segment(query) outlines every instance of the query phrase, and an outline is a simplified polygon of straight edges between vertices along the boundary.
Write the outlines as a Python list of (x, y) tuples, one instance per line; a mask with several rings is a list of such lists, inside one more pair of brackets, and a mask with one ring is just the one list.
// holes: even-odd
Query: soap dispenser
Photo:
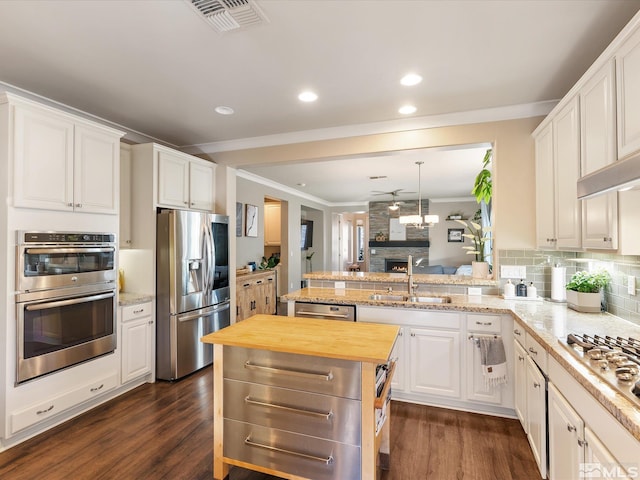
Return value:
[(533, 298), (537, 298), (537, 289), (533, 284), (533, 282), (530, 282), (530, 284), (527, 288), (527, 296)]
[(504, 297), (508, 298), (517, 296), (515, 294), (515, 286), (511, 281), (509, 278), (507, 282), (504, 286)]
[(524, 279), (521, 279), (519, 284), (516, 287), (516, 296), (522, 297), (526, 297), (527, 295), (527, 287), (525, 283), (524, 284)]

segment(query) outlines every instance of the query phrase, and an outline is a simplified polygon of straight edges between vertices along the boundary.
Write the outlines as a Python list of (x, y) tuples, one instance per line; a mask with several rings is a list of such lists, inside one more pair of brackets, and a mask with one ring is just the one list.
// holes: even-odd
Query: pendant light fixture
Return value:
[(412, 226), (419, 229), (422, 229), (426, 227), (430, 227), (439, 222), (439, 215), (425, 215), (423, 218), (421, 211), (421, 166), (424, 162), (420, 161), (416, 161), (419, 170), (418, 207), (418, 215), (404, 215), (399, 217), (399, 223), (402, 224)]

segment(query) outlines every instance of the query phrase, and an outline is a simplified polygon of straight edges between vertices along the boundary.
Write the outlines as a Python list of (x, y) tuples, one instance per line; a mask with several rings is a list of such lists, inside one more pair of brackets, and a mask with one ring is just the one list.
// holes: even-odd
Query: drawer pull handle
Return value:
[(492, 325), (492, 322), (483, 322), (475, 321), (476, 325), (481, 325), (488, 326)]
[(102, 384), (98, 387), (94, 387), (89, 390), (92, 392), (96, 392), (100, 390), (104, 387), (104, 384)]
[(348, 314), (344, 314), (327, 312), (313, 312), (301, 310), (296, 312), (295, 313), (296, 316), (300, 315), (301, 316), (312, 316), (316, 317), (320, 316), (324, 317), (341, 318), (348, 318), (349, 316)]
[(244, 443), (248, 445), (269, 450), (277, 452), (296, 456), (323, 463), (329, 465), (333, 463), (333, 458), (331, 455), (327, 457), (320, 457), (299, 452), (284, 449), (276, 447), (255, 442), (251, 440), (251, 436), (249, 436), (245, 439)]
[(278, 374), (282, 374), (299, 377), (305, 378), (318, 379), (329, 381), (333, 379), (333, 375), (331, 372), (327, 373), (318, 373), (301, 371), (297, 370), (283, 369), (252, 364), (249, 360), (244, 365), (245, 368), (255, 370), (261, 370), (265, 372)]
[(41, 415), (49, 412), (54, 409), (54, 405), (51, 405), (51, 406), (44, 410), (39, 410), (35, 413), (38, 415)]
[(134, 309), (133, 314), (137, 314), (141, 313), (145, 311), (144, 308), (140, 308), (142, 309), (135, 310)]
[(529, 347), (529, 352), (535, 355), (537, 355), (538, 352), (534, 349), (532, 348), (534, 347)]
[(245, 402), (248, 404), (267, 407), (270, 408), (274, 408), (290, 412), (302, 414), (312, 416), (322, 417), (328, 420), (333, 416), (333, 412), (321, 412), (297, 408), (279, 404), (258, 401), (253, 399), (249, 396), (245, 397)]
[(515, 329), (514, 332), (514, 334), (520, 336), (521, 334), (521, 332), (517, 329)]

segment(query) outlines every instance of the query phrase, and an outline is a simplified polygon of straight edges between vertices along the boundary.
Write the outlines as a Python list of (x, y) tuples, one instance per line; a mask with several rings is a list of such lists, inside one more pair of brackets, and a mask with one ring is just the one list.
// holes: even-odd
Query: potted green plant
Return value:
[(470, 233), (463, 233), (463, 237), (469, 238), (472, 242), (474, 246), (463, 246), (467, 254), (475, 255), (475, 261), (472, 261), (472, 276), (476, 278), (488, 278), (490, 271), (490, 266), (488, 261), (490, 256), (490, 249), (486, 248), (487, 243), (491, 241), (492, 235), (491, 226), (484, 227), (480, 224), (476, 214), (473, 219), (468, 221), (460, 220), (454, 220), (464, 226)]
[(611, 275), (604, 268), (593, 272), (581, 271), (576, 272), (571, 278), (570, 282), (566, 285), (567, 295), (567, 306), (576, 311), (593, 313), (602, 311), (602, 305), (601, 299), (603, 290), (611, 283)]
[(476, 197), (477, 203), (481, 203), (483, 201), (488, 205), (490, 204), (492, 196), (492, 174), (488, 167), (492, 157), (492, 149), (488, 149), (485, 154), (481, 171), (477, 175), (475, 179), (473, 189), (472, 187), (471, 193)]

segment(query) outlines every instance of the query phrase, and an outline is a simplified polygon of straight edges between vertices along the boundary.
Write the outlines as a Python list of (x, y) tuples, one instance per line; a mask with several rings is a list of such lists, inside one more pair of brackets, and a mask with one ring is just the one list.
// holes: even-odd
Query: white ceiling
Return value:
[[(0, 5), (0, 82), (78, 109), (176, 147), (205, 144), (202, 149), (211, 153), (255, 137), (273, 139), (351, 125), (376, 125), (402, 120), (396, 109), (407, 101), (417, 105), (413, 120), (444, 114), (557, 100), (567, 92), (640, 7), (640, 0), (265, 0), (256, 0), (270, 22), (221, 35), (200, 18), (186, 0), (1, 0)], [(381, 157), (342, 162), (339, 170), (330, 165), (254, 168), (252, 172), (286, 184), (309, 183), (304, 177), (321, 176), (328, 189), (308, 192), (331, 202), (361, 202), (371, 190), (417, 189), (416, 160), (407, 154), (398, 160)], [(423, 169), (423, 180), (437, 177), (435, 169), (454, 170), (453, 154), (436, 153), (443, 160)], [(398, 79), (410, 70), (421, 74), (425, 80), (416, 87), (401, 87)], [(314, 104), (301, 104), (296, 97), (303, 88), (313, 88), (320, 97)], [(429, 196), (444, 184), (454, 193), (453, 179), (438, 180), (436, 185), (422, 189)], [(233, 107), (236, 114), (224, 117), (213, 112), (218, 104)], [(388, 183), (362, 181), (363, 176), (388, 175)], [(344, 188), (357, 183), (361, 188)]]

